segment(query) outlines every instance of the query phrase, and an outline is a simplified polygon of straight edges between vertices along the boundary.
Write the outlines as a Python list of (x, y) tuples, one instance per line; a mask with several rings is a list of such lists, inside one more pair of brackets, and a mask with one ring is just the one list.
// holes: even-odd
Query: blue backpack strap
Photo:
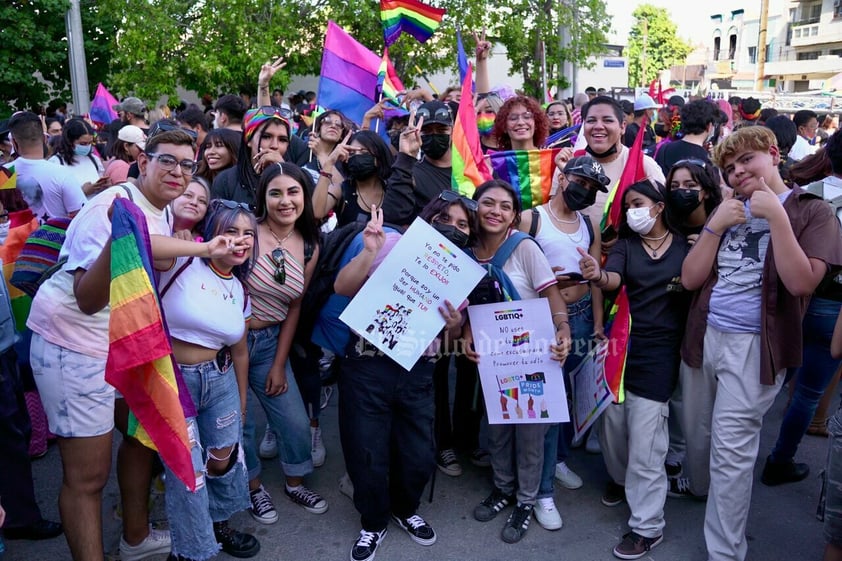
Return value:
[(518, 245), (523, 241), (527, 239), (531, 239), (529, 235), (520, 231), (514, 231), (500, 247), (490, 261), (491, 265), (501, 269)]

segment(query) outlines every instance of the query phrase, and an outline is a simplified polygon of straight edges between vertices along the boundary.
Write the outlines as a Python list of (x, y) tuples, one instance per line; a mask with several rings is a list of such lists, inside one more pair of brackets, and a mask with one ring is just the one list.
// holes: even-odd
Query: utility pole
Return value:
[(76, 116), (81, 116), (90, 112), (90, 95), (88, 83), (82, 26), (80, 6), (80, 0), (70, 0), (70, 8), (66, 15), (66, 29), (68, 40), (68, 47), (69, 65), (71, 77), (71, 86), (73, 98), (73, 103)]
[[(575, 95), (575, 78), (573, 72), (573, 65), (567, 59), (559, 61), (559, 78), (563, 76), (570, 85), (563, 90), (559, 88), (556, 95), (556, 99), (562, 100)], [(571, 43), (569, 27), (563, 22), (568, 13), (566, 6), (565, 0), (559, 0), (559, 52), (562, 54)]]
[(648, 39), (648, 20), (644, 19), (642, 22), (643, 30), (643, 43), (642, 48), (641, 71), (641, 75), (640, 86), (645, 88), (646, 84), (646, 54)]
[(757, 54), (758, 59), (756, 67), (757, 69), (757, 75), (755, 87), (756, 92), (763, 90), (763, 84), (765, 72), (765, 63), (767, 47), (766, 48), (767, 37), (769, 0), (761, 0), (760, 27), (758, 39)]

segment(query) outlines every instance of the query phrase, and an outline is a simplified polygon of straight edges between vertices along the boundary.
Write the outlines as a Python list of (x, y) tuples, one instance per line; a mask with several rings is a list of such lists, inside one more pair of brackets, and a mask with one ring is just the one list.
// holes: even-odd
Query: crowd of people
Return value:
[[(419, 511), (421, 493), (435, 470), (454, 478), (463, 475), (460, 457), (491, 470), (492, 487), (472, 512), (476, 521), (489, 522), (510, 508), (499, 535), (507, 544), (522, 541), (533, 518), (548, 531), (563, 527), (553, 485), (579, 489), (583, 479), (566, 464), (572, 447), (582, 444), (603, 455), (608, 482), (601, 501), (606, 507), (629, 505), (628, 531), (612, 551), (620, 559), (640, 559), (664, 540), (666, 497), (705, 499), (704, 536), (710, 561), (743, 561), (747, 555), (746, 527), (762, 420), (784, 383), (792, 394), (777, 442), (765, 460), (761, 482), (776, 485), (803, 480), (810, 467), (795, 460), (799, 442), (807, 432), (831, 436), (825, 500), (826, 561), (842, 560), (842, 415), (828, 420), (828, 405), (842, 366), (842, 229), (842, 138), (834, 119), (805, 110), (779, 116), (752, 98), (715, 101), (674, 96), (661, 104), (645, 94), (624, 103), (591, 88), (571, 99), (544, 103), (505, 87), (490, 87), (487, 68), (490, 43), (477, 40), (475, 108), (481, 151), (555, 150), (552, 198), (529, 210), (511, 184), (495, 178), (478, 185), (470, 198), (452, 190), (452, 132), (461, 90), (452, 87), (439, 96), (419, 88), (403, 93), (408, 112), (386, 119), (388, 103), (375, 104), (359, 124), (301, 91), (287, 104), (280, 89), (268, 94), (281, 59), (262, 66), (255, 100), (231, 93), (149, 123), (146, 103), (130, 96), (115, 106), (119, 119), (97, 129), (87, 120), (17, 112), (2, 131), (17, 189), (0, 190), (0, 253), (6, 266), (14, 262), (24, 236), (53, 218), (69, 220), (57, 271), (43, 281), (23, 317), (14, 312), (5, 283), (0, 326), (0, 472), (0, 521), (6, 539), (48, 539), (63, 533), (74, 561), (102, 560), (102, 493), (110, 477), (114, 428), (121, 433), (116, 465), (122, 515), (121, 560), (134, 561), (166, 552), (171, 560), (208, 560), (220, 551), (246, 559), (260, 552), (258, 537), (229, 525), (230, 516), (245, 509), (263, 525), (279, 521), (273, 498), (261, 482), (262, 459), (278, 458), (287, 499), (318, 516), (329, 504), (306, 480), (326, 458), (320, 421), (324, 369), (336, 380), (339, 398), (339, 430), (346, 473), (339, 485), (360, 513), (360, 530), (349, 553), (352, 561), (372, 560), (391, 522), (422, 547), (436, 543), (437, 533)], [(632, 316), (624, 375), (625, 399), (611, 404), (585, 438), (575, 442), (570, 423), (493, 424), (480, 432), (484, 412), (468, 304), (547, 298), (557, 339), (547, 352), (562, 365), (569, 395), (571, 372), (611, 335), (605, 307), (623, 290)], [(196, 487), (192, 492), (158, 456), (133, 436), (128, 404), (104, 378), (109, 349), (111, 217), (118, 198), (139, 211), (149, 232), (159, 295), (180, 372)], [(341, 313), (416, 218), (421, 218), (491, 272), (463, 303), (446, 301), (438, 310), (445, 328), (408, 372), (338, 320)], [(57, 440), (63, 468), (59, 505), (61, 524), (43, 519), (36, 502), (30, 463), (49, 437)], [(351, 231), (328, 300), (320, 309), (301, 309), (333, 231)], [(169, 528), (149, 525), (149, 489), (163, 475)], [(642, 179), (619, 185), (626, 165), (637, 157), (635, 140), (642, 141)], [(599, 228), (608, 201), (623, 208), (618, 228)], [(267, 427), (257, 427), (257, 407), (265, 412)], [(50, 430), (31, 430), (44, 417)]]

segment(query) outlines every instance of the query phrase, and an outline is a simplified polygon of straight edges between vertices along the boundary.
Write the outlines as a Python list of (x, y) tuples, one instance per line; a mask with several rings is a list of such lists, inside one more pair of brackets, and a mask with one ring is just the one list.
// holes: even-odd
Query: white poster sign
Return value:
[(473, 259), (439, 233), (422, 219), (417, 218), (408, 229), (341, 314), (340, 319), (367, 341), (409, 371), (446, 324), (438, 309), (447, 299), (455, 307), (459, 307), (486, 272)]
[(574, 439), (579, 439), (613, 401), (613, 395), (610, 390), (605, 377), (604, 364), (608, 348), (608, 340), (593, 349), (570, 375), (573, 397)]
[(556, 341), (548, 300), (539, 298), (472, 306), (468, 308), (475, 348), (480, 356), (479, 371), (489, 424), (546, 423), (569, 422), (569, 416), (561, 363), (550, 359), (550, 345)]

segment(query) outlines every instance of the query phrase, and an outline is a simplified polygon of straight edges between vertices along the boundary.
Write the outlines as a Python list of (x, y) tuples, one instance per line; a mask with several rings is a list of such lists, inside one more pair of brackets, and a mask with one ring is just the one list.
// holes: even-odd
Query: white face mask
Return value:
[(7, 238), (9, 232), (10, 226), (10, 221), (0, 224), (0, 245), (4, 244)]
[(639, 208), (629, 208), (626, 214), (628, 226), (629, 226), (631, 230), (641, 235), (647, 235), (652, 229), (656, 222), (656, 217), (652, 217), (649, 210), (653, 207), (641, 207)]

